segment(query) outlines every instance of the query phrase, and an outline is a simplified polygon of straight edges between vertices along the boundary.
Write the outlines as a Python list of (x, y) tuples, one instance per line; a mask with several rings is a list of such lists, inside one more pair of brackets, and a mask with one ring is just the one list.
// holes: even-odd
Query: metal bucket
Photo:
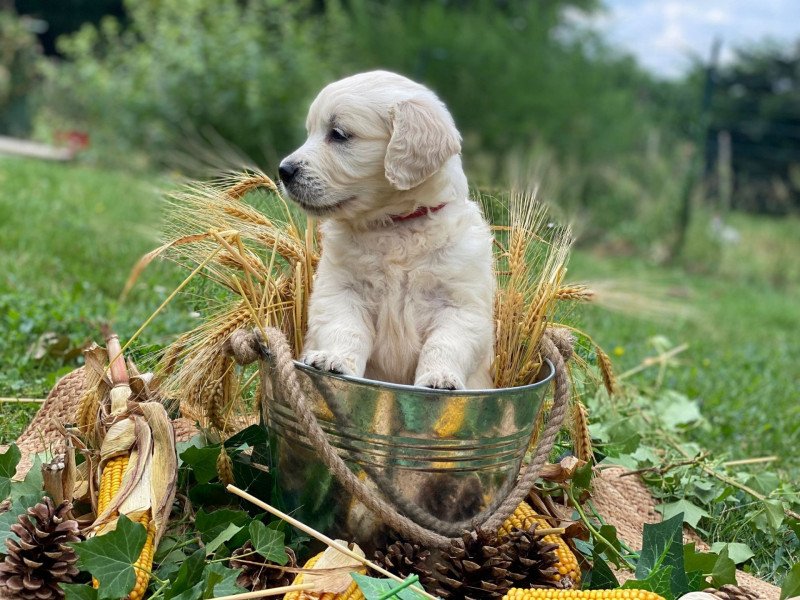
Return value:
[[(475, 520), (492, 511), (504, 499), (516, 481), (546, 389), (555, 372), (549, 360), (543, 366), (539, 382), (523, 387), (485, 390), (445, 391), (386, 383), (322, 372), (295, 361), (297, 377), (320, 425), (343, 460), (366, 484), (408, 517), (421, 524), (435, 529), (428, 521), (452, 524)], [(268, 369), (272, 391), (264, 406), (264, 417), (276, 450), (273, 463), (284, 507), (299, 519), (328, 534), (356, 541), (368, 550), (385, 542), (386, 528), (374, 519), (367, 509), (338, 484), (302, 432), (275, 379), (273, 369)]]

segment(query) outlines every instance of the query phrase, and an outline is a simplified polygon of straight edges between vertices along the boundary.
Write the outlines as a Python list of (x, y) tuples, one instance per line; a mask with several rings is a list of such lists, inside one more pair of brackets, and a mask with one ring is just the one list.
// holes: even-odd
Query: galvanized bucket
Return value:
[[(332, 446), (349, 467), (368, 487), (417, 523), (447, 536), (482, 521), (481, 517), (494, 511), (513, 487), (530, 442), (546, 389), (555, 372), (551, 362), (546, 360), (539, 382), (523, 387), (487, 390), (441, 391), (325, 373), (295, 361), (295, 374), (318, 422)], [(286, 399), (274, 368), (265, 370), (272, 384), (265, 388), (264, 417), (277, 451), (274, 462), (278, 486), (285, 506), (297, 518), (330, 535), (357, 541), (367, 550), (385, 542), (386, 528), (335, 480), (304, 433)]]

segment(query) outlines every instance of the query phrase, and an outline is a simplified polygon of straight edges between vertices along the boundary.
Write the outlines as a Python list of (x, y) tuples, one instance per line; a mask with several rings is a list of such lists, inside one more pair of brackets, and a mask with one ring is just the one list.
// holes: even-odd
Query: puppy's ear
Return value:
[(402, 101), (393, 106), (390, 112), (392, 131), (385, 158), (385, 174), (388, 181), (398, 190), (407, 190), (417, 186), (440, 169), (446, 160), (460, 152), (460, 137), (452, 118), (443, 105), (438, 100), (421, 97)]

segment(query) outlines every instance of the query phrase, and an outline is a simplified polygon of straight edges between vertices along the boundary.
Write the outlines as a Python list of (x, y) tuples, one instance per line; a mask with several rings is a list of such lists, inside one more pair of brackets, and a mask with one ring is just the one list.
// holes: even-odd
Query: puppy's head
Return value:
[(383, 216), (402, 206), (403, 192), (414, 189), (442, 169), (446, 162), (460, 153), (460, 137), (452, 118), (442, 102), (430, 90), (404, 77), (388, 72), (376, 71), (357, 75), (332, 83), (323, 89), (311, 105), (306, 124), (308, 137), (304, 144), (280, 163), (280, 177), (287, 194), (310, 214), (350, 218)]

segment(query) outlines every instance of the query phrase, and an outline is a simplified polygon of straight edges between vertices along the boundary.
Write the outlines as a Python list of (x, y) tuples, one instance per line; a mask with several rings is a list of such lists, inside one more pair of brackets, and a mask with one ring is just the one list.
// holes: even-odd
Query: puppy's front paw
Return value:
[(355, 375), (354, 361), (325, 351), (308, 351), (304, 356), (302, 360), (305, 364), (320, 370), (338, 374), (351, 375)]
[(416, 377), (415, 385), (421, 387), (426, 387), (434, 389), (451, 390), (458, 390), (466, 388), (464, 383), (460, 377), (452, 373), (444, 372), (427, 372)]

